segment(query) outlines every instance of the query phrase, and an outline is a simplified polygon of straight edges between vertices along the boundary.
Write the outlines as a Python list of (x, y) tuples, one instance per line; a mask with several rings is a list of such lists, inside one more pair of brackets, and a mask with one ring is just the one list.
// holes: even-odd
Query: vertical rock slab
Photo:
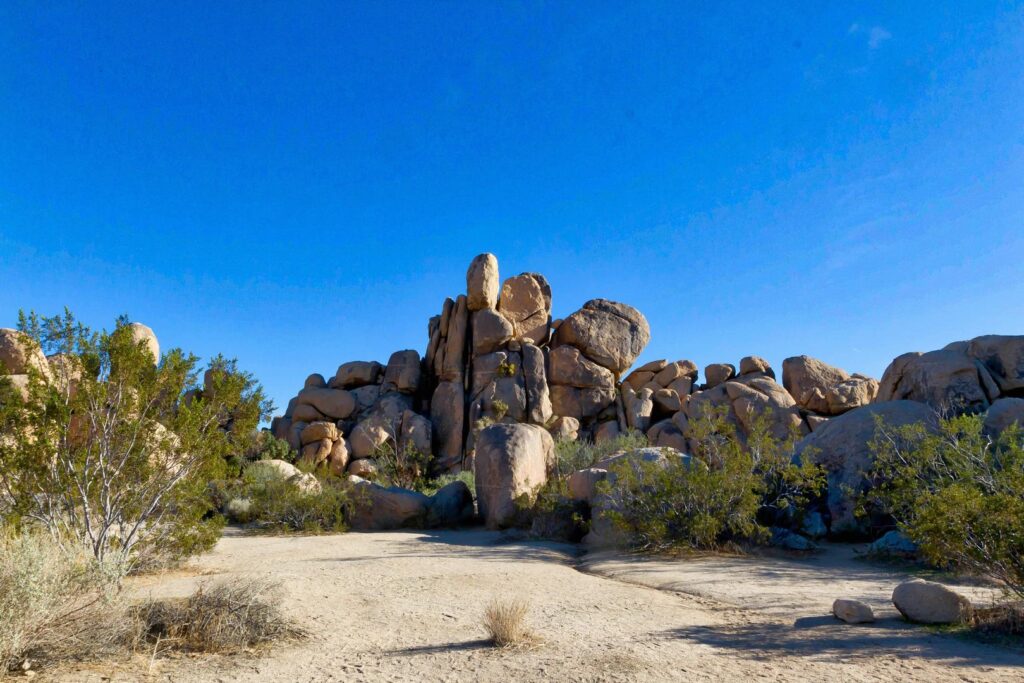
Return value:
[(443, 472), (461, 466), (462, 460), (465, 411), (465, 401), (463, 385), (461, 381), (443, 381), (437, 387), (431, 400), (430, 415), (433, 428), (434, 452), (438, 459), (438, 466)]
[(498, 300), (500, 283), (497, 257), (489, 252), (479, 255), (473, 259), (467, 272), (467, 305), (469, 311), (477, 311), (496, 308)]
[(537, 489), (545, 483), (554, 461), (554, 443), (549, 433), (538, 425), (522, 424), (494, 424), (482, 430), (477, 440), (475, 460), (475, 482), (479, 511), (488, 528), (494, 529), (508, 526), (516, 522), (524, 508), (532, 504)]
[(553, 415), (545, 369), (544, 353), (539, 347), (529, 343), (523, 343), (521, 352), (522, 356), (522, 369), (526, 390), (527, 418), (532, 424), (545, 425)]

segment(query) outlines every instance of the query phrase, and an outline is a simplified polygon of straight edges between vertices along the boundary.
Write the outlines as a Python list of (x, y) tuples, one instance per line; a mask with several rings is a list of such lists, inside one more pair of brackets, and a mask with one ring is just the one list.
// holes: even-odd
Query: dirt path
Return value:
[[(826, 566), (826, 577), (801, 563), (747, 558), (705, 558), (695, 561), (655, 562), (599, 556), (582, 563), (578, 572), (575, 547), (548, 543), (512, 541), (491, 531), (352, 534), (322, 537), (227, 537), (193, 566), (198, 573), (220, 575), (247, 573), (268, 574), (284, 582), (287, 611), (312, 634), (302, 643), (278, 647), (265, 654), (157, 660), (151, 669), (146, 661), (68, 672), (60, 680), (287, 681), (711, 681), (734, 680), (803, 681), (1020, 681), (1024, 675), (1024, 655), (908, 627), (892, 617), (868, 627), (845, 627), (824, 615), (841, 579), (866, 588), (861, 594), (842, 584), (842, 593), (875, 599), (898, 574), (848, 562), (845, 567)], [(497, 651), (482, 641), (481, 612), (494, 597), (523, 597), (531, 602), (531, 623), (544, 642), (526, 651)], [(203, 577), (180, 573), (138, 582), (134, 590), (161, 596), (187, 594)]]

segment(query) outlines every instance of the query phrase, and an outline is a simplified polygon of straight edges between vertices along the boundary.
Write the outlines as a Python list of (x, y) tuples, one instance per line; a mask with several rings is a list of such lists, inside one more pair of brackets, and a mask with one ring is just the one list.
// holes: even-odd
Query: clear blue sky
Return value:
[(1024, 333), (1024, 10), (1018, 2), (765, 3), (477, 2), (406, 2), (3, 3), (0, 7), (0, 326), (14, 325), (19, 307), (53, 314), (66, 304), (90, 325), (105, 326), (121, 312), (154, 327), (164, 347), (180, 346), (204, 356), (223, 351), (257, 374), (281, 406), (312, 370), (330, 375), (342, 360), (385, 358), (396, 348), (425, 349), (427, 318), (463, 289), (466, 265), (481, 250), (497, 253), (505, 276), (526, 270), (544, 272), (553, 285), (555, 316), (564, 316), (595, 296), (631, 303), (648, 315), (654, 336), (642, 359), (687, 357), (702, 365), (759, 353), (778, 366), (785, 356), (804, 353), (877, 377), (894, 355), (984, 333)]

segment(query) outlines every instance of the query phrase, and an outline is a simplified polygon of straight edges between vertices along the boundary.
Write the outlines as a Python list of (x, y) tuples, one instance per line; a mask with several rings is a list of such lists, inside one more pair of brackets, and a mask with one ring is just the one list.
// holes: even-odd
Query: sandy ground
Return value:
[[(891, 608), (887, 595), (906, 574), (855, 560), (849, 546), (837, 546), (810, 560), (718, 556), (664, 561), (602, 553), (582, 558), (574, 546), (512, 539), (492, 531), (362, 533), (315, 537), (249, 537), (228, 533), (211, 553), (196, 561), (190, 571), (137, 580), (132, 590), (158, 596), (187, 595), (200, 581), (242, 573), (268, 574), (284, 583), (286, 612), (311, 633), (305, 641), (277, 646), (266, 652), (223, 656), (157, 658), (90, 666), (44, 678), (99, 681), (589, 681), (1024, 681), (1024, 653), (980, 644), (904, 624)], [(520, 596), (531, 603), (530, 621), (542, 642), (527, 650), (496, 650), (484, 642), (480, 615), (489, 600)], [(831, 600), (839, 596), (867, 599), (883, 616), (870, 626), (846, 626), (828, 616)], [(984, 589), (966, 588), (980, 598)]]

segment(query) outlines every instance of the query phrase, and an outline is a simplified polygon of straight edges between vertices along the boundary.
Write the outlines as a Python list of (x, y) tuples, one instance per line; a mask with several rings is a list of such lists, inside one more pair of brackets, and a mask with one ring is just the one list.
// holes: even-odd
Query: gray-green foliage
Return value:
[(31, 368), (26, 400), (8, 386), (0, 386), (0, 486), (2, 521), (24, 529), (40, 523), (67, 546), (87, 546), (100, 562), (112, 561), (132, 566), (171, 561), (212, 546), (218, 536), (221, 518), (212, 512), (206, 492), (207, 482), (227, 475), (229, 459), (250, 449), (258, 424), (273, 408), (253, 376), (238, 369), (235, 362), (218, 355), (209, 364), (209, 383), (200, 385), (198, 357), (174, 348), (155, 360), (143, 342), (135, 342), (126, 319), (120, 317), (112, 331), (93, 332), (68, 313), (51, 318), (21, 314), (18, 326), (24, 342), (48, 354), (65, 354), (69, 376), (53, 381)]
[(1019, 598), (1024, 598), (1024, 432), (1015, 426), (994, 439), (983, 431), (983, 415), (967, 415), (939, 421), (937, 431), (918, 423), (895, 428), (879, 421), (873, 442), (874, 464), (871, 476), (877, 485), (861, 496), (861, 511), (880, 508), (895, 518), (902, 532), (917, 544), (922, 555), (935, 565), (994, 577)]
[(100, 654), (119, 641), (125, 632), (125, 610), (117, 586), (124, 568), (110, 563), (101, 565), (83, 548), (73, 549), (57, 544), (49, 534), (35, 532), (17, 533), (7, 532), (0, 536), (0, 675), (28, 657), (41, 658)]
[(596, 443), (583, 440), (560, 440), (555, 444), (556, 466), (556, 473), (559, 478), (564, 479), (577, 470), (591, 467), (597, 462), (619, 451), (628, 451), (647, 446), (649, 442), (643, 433), (636, 431), (629, 431), (609, 440)]
[(217, 496), (223, 503), (224, 511), (232, 521), (239, 523), (253, 523), (262, 529), (270, 531), (291, 531), (307, 533), (337, 532), (346, 530), (351, 504), (348, 485), (335, 477), (319, 477), (319, 491), (305, 491), (291, 482), (284, 479), (275, 470), (257, 461), (245, 468), (240, 479), (227, 483)]
[(667, 464), (623, 459), (609, 469), (613, 479), (599, 484), (599, 490), (613, 501), (606, 514), (630, 545), (643, 550), (661, 550), (673, 547), (713, 548), (725, 541), (761, 542), (769, 539), (768, 526), (781, 513), (792, 516), (822, 489), (824, 479), (822, 471), (805, 460), (798, 465), (793, 462), (794, 435), (782, 442), (771, 436), (769, 412), (756, 417), (749, 435), (743, 439), (723, 410), (709, 411), (691, 423), (689, 436), (695, 447), (692, 460), (669, 458)]

